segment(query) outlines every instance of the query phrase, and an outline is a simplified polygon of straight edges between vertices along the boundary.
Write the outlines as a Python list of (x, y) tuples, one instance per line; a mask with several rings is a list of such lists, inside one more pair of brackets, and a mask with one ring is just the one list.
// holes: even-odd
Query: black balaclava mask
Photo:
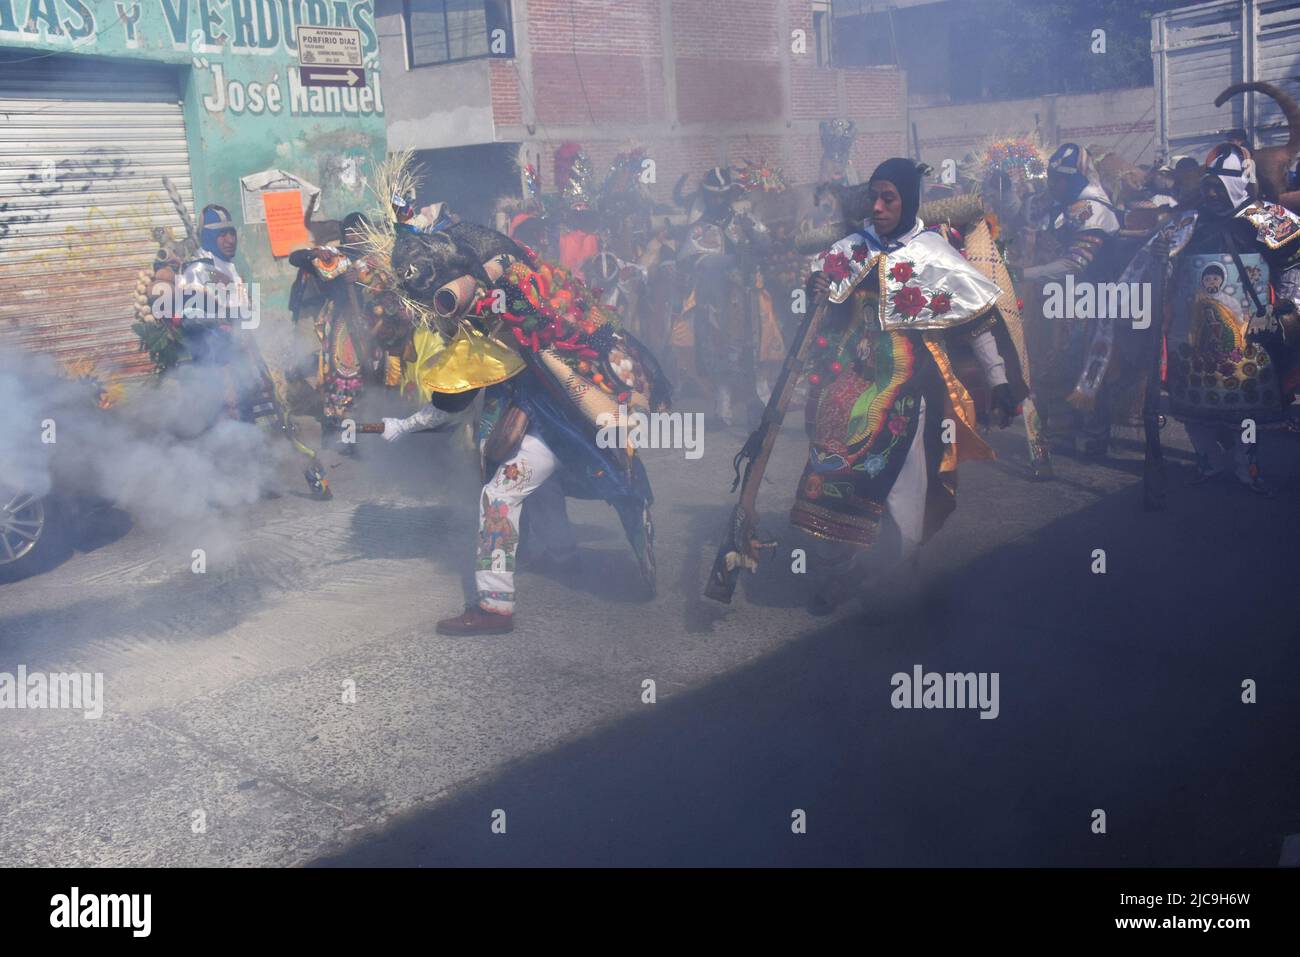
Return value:
[(918, 164), (910, 159), (895, 157), (882, 162), (871, 175), (868, 184), (881, 180), (892, 182), (899, 191), (902, 207), (899, 222), (892, 235), (898, 236), (912, 229), (915, 224), (920, 201), (922, 170)]

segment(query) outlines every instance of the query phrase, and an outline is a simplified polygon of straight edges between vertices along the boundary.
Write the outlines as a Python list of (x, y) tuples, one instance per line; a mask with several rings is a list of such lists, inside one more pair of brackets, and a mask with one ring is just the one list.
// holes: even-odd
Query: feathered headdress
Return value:
[(526, 163), (523, 168), (522, 173), (524, 184), (524, 199), (540, 205), (542, 185), (540, 178), (535, 166), (531, 163)]
[(497, 208), (513, 219), (528, 216), (543, 216), (547, 211), (547, 199), (542, 192), (542, 181), (535, 164), (522, 154), (517, 162), (522, 190), (522, 195), (513, 197), (505, 197), (498, 202)]
[(570, 178), (574, 162), (584, 152), (581, 144), (571, 141), (567, 141), (557, 148), (553, 160), (553, 180), (556, 189), (562, 191)]
[(408, 224), (416, 214), (414, 204), (420, 182), (415, 169), (415, 154), (410, 149), (391, 153), (382, 161), (375, 165), (371, 188), (374, 201), (370, 209), (364, 211), (365, 219), (358, 224), (362, 238), (358, 245), (375, 270), (391, 280), (386, 282), (399, 298), (402, 306), (417, 323), (431, 325), (432, 313), (425, 305), (403, 293), (393, 272), (392, 255), (396, 241), (398, 226)]
[(993, 175), (1003, 174), (1013, 179), (1041, 180), (1047, 174), (1048, 157), (1036, 131), (1023, 135), (996, 135), (985, 140), (962, 166), (963, 177), (978, 184)]
[(644, 146), (638, 145), (617, 154), (610, 164), (609, 169), (600, 190), (602, 197), (618, 193), (639, 193), (644, 192), (641, 176), (644, 169), (647, 151)]
[(565, 143), (556, 151), (554, 159), (555, 183), (556, 188), (568, 206), (575, 210), (586, 210), (594, 200), (594, 182), (590, 160), (580, 144), (571, 141)]

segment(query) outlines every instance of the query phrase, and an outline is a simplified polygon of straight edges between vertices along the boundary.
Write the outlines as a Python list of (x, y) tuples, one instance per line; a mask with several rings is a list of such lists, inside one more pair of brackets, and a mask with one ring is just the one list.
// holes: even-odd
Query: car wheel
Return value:
[(12, 492), (0, 490), (0, 565), (17, 563), (36, 550), (46, 528), (46, 515), (43, 500), (35, 495), (22, 491)]

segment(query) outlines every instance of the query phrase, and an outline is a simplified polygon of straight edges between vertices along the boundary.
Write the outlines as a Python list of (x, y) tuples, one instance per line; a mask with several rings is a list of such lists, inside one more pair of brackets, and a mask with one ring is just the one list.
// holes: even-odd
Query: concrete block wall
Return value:
[(1042, 141), (1049, 152), (1059, 144), (1072, 141), (1116, 151), (1133, 163), (1151, 163), (1154, 154), (1156, 105), (1152, 86), (1082, 95), (1053, 95), (1029, 99), (911, 108), (911, 120), (916, 126), (923, 160), (938, 170), (944, 159), (951, 158), (960, 163), (966, 153), (973, 151), (992, 134), (1023, 134), (1034, 130), (1036, 118)]

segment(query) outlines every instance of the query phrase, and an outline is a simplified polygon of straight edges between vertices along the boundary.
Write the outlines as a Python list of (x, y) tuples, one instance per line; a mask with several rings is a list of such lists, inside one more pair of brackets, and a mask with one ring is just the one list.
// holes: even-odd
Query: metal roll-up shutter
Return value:
[(131, 330), (139, 272), (150, 267), (159, 244), (153, 230), (163, 226), (182, 239), (183, 223), (164, 186), (164, 176), (173, 183), (192, 217), (193, 197), (178, 74), (175, 68), (70, 55), (41, 56), (28, 50), (0, 51), (0, 342), (14, 342), (65, 361), (90, 358), (100, 373), (130, 375), (148, 372), (150, 365)]

